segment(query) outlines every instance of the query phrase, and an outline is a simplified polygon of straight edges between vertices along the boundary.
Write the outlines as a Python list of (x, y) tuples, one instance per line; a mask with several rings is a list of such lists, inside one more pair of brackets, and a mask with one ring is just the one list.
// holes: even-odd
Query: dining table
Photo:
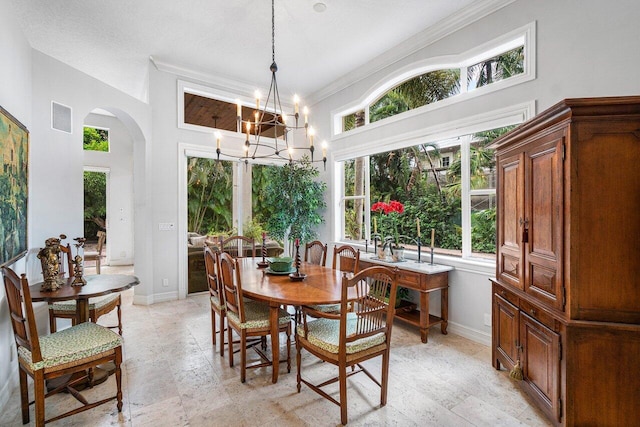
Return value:
[(335, 304), (341, 302), (342, 277), (345, 273), (350, 277), (353, 273), (346, 273), (328, 267), (305, 263), (300, 264), (299, 273), (307, 276), (302, 280), (292, 280), (289, 276), (290, 272), (281, 273), (271, 271), (267, 268), (259, 268), (257, 264), (261, 261), (260, 257), (237, 258), (240, 273), (243, 296), (269, 304), (270, 308), (270, 320), (272, 348), (272, 382), (276, 383), (278, 379), (280, 350), (279, 341), (278, 314), (280, 306), (298, 306), (324, 304)]
[(42, 290), (43, 282), (36, 283), (30, 286), (31, 298), (33, 302), (45, 302), (49, 303), (72, 300), (76, 300), (76, 315), (79, 323), (81, 323), (89, 321), (89, 299), (92, 298), (126, 290), (139, 283), (139, 279), (135, 275), (119, 274), (107, 274), (103, 275), (91, 275), (83, 276), (86, 281), (85, 285), (72, 285), (74, 277), (65, 278), (65, 283), (58, 289), (54, 291)]

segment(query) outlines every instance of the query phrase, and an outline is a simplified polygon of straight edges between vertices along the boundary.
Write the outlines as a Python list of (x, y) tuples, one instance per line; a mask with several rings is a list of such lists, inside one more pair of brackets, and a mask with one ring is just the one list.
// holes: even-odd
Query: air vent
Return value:
[(52, 101), (52, 108), (51, 112), (52, 128), (56, 130), (62, 131), (68, 133), (72, 133), (71, 112), (71, 108), (69, 107)]

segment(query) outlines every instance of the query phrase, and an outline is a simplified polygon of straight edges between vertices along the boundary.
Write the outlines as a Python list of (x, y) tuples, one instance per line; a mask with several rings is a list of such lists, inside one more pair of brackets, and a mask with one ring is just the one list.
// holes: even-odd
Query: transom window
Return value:
[(427, 61), (425, 65), (418, 66), (413, 76), (410, 71), (401, 71), (387, 83), (374, 89), (360, 102), (334, 113), (334, 134), (345, 132), (424, 107), (435, 108), (497, 90), (535, 78), (535, 22), (476, 48), (448, 59), (456, 58), (445, 65)]

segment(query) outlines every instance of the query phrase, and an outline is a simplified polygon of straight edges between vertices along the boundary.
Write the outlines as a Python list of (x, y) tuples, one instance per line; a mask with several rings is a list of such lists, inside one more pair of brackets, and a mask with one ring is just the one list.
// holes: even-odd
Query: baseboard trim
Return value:
[(458, 335), (489, 347), (491, 346), (491, 334), (481, 331), (453, 322), (449, 321), (448, 324), (448, 331), (454, 334)]
[(133, 304), (140, 305), (150, 305), (163, 302), (170, 301), (179, 300), (177, 291), (163, 293), (148, 295), (134, 295)]

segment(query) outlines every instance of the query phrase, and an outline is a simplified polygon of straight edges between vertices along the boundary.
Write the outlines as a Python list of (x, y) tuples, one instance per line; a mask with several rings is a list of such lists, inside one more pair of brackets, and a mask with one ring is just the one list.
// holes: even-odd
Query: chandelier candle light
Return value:
[[(308, 152), (311, 162), (322, 162), (326, 171), (327, 149), (327, 144), (324, 140), (321, 145), (322, 151), (322, 160), (314, 160), (315, 145), (314, 147), (315, 129), (309, 125), (309, 111), (307, 107), (303, 107), (303, 123), (300, 123), (300, 98), (294, 94), (293, 101), (294, 107), (292, 116), (285, 114), (282, 107), (276, 79), (276, 74), (278, 67), (275, 61), (275, 0), (272, 0), (272, 62), (270, 69), (272, 75), (269, 91), (262, 110), (261, 109), (261, 95), (259, 91), (255, 91), (255, 110), (252, 117), (244, 119), (242, 112), (243, 108), (241, 100), (236, 100), (237, 108), (237, 131), (246, 134), (243, 150), (243, 154), (239, 156), (222, 153), (221, 148), (221, 136), (219, 132), (215, 134), (217, 146), (216, 151), (218, 161), (221, 154), (227, 157), (235, 158), (248, 164), (249, 160), (264, 159), (272, 159), (287, 160), (291, 163), (302, 160), (294, 158), (295, 151), (300, 150)], [(304, 133), (305, 146), (294, 146), (294, 133)], [(263, 135), (264, 132), (273, 133), (273, 141), (266, 142)]]

